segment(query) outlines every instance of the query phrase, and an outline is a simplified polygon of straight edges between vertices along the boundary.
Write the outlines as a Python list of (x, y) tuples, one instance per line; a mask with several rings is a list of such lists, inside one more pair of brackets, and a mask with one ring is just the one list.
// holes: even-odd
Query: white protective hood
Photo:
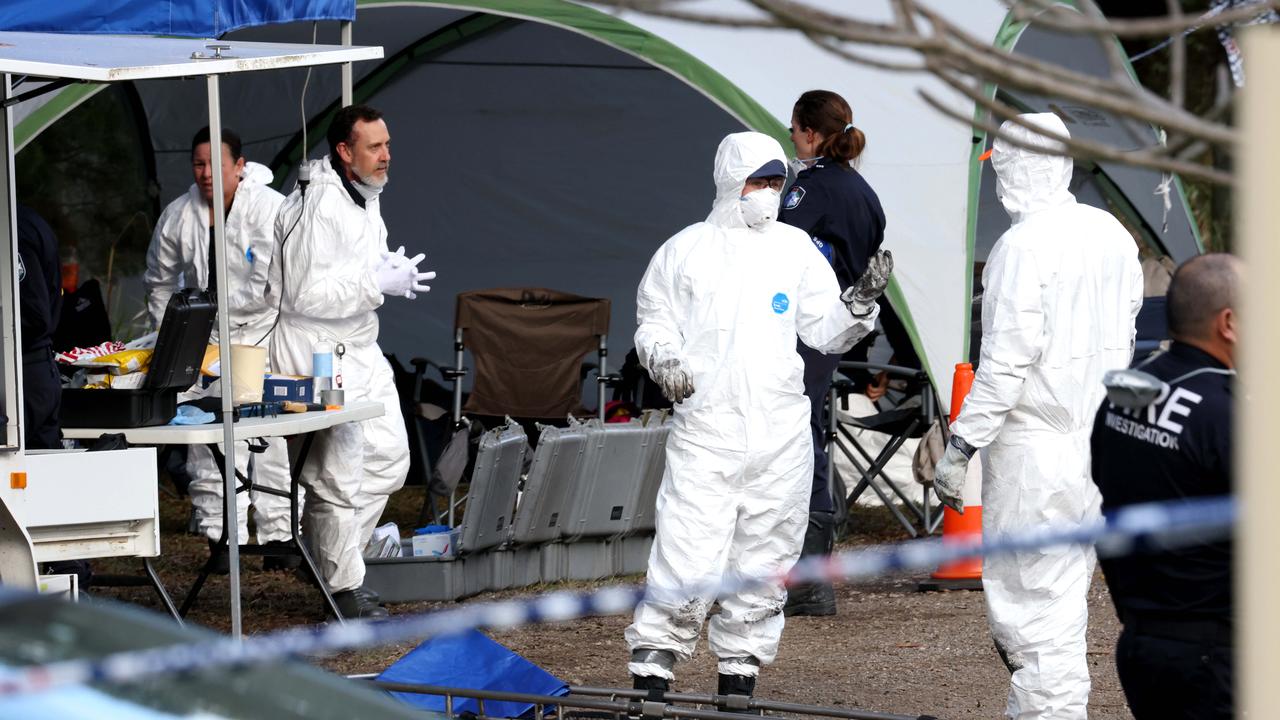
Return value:
[[(1064, 144), (1039, 134), (1029, 128), (1010, 122), (1003, 125), (1002, 131), (1018, 141), (1044, 150), (1038, 152), (1019, 146), (1003, 138), (994, 140), (991, 160), (997, 176), (997, 195), (1015, 224), (1035, 212), (1075, 201), (1069, 189), (1073, 171), (1073, 161), (1064, 155), (1049, 155), (1044, 152), (1063, 152)], [(1023, 114), (1018, 117), (1055, 135), (1068, 136), (1068, 131), (1062, 120), (1053, 113)]]
[(741, 209), (741, 192), (748, 176), (769, 162), (775, 160), (786, 166), (786, 156), (780, 144), (769, 136), (756, 132), (742, 132), (728, 135), (721, 142), (717, 150), (714, 163), (713, 176), (716, 187), (716, 195), (711, 212), (707, 219), (707, 223), (726, 228), (747, 228)]

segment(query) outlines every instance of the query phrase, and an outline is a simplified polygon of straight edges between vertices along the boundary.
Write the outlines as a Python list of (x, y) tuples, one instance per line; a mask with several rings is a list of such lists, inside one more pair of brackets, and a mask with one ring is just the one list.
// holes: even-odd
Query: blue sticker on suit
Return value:
[(786, 312), (789, 306), (789, 299), (787, 295), (783, 293), (778, 293), (774, 295), (771, 304), (774, 312), (778, 314), (782, 314)]

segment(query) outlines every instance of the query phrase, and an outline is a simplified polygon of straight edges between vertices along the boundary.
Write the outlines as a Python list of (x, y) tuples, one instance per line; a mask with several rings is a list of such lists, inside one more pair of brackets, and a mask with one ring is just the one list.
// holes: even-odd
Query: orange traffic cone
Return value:
[[(969, 466), (962, 498), (965, 511), (963, 515), (949, 508), (944, 508), (943, 527), (943, 543), (969, 539), (975, 535), (980, 536), (982, 532), (981, 481), (981, 459), (976, 454)], [(981, 589), (982, 562), (980, 557), (961, 559), (941, 565), (932, 576), (933, 582), (921, 584), (921, 590), (964, 589)], [(954, 423), (958, 416), (962, 405), (973, 384), (974, 372), (971, 363), (958, 363), (955, 368), (952, 390), (950, 422)]]

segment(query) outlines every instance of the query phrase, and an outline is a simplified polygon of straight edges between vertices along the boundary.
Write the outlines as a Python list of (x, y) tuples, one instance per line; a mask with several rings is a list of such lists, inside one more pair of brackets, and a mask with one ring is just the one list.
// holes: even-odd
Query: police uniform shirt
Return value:
[(832, 264), (841, 288), (849, 287), (865, 272), (869, 259), (882, 245), (886, 218), (877, 196), (857, 170), (820, 158), (814, 165), (800, 172), (784, 197), (779, 217), (780, 221), (805, 231)]
[(50, 346), (61, 313), (61, 270), (56, 237), (46, 222), (31, 209), (21, 205), (17, 208), (19, 297), (23, 353), (47, 350)]
[[(1103, 511), (1130, 504), (1226, 495), (1231, 492), (1232, 376), (1215, 372), (1199, 374), (1171, 385), (1167, 393), (1146, 409), (1124, 410), (1104, 401), (1097, 415), (1091, 440), (1093, 478), (1103, 497)], [(1171, 550), (1104, 559), (1100, 562), (1113, 599), (1122, 616), (1128, 611), (1152, 618), (1229, 620), (1232, 602), (1231, 541), (1220, 541)], [(1225, 370), (1225, 366), (1210, 355), (1190, 345), (1174, 342), (1171, 349), (1140, 368), (1167, 382), (1203, 367)]]

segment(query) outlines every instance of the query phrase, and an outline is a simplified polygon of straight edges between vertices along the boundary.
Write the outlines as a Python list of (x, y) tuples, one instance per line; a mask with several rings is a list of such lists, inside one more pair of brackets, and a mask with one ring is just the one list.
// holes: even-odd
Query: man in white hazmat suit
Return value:
[(417, 271), (423, 255), (410, 258), (387, 250), (387, 230), (381, 216), (379, 197), (387, 182), (391, 139), (380, 111), (359, 104), (338, 110), (327, 133), (330, 155), (304, 165), (310, 181), (289, 196), (276, 222), (276, 261), (272, 264), (268, 300), (280, 306), (280, 319), (271, 346), (271, 359), (278, 372), (311, 375), (313, 349), (323, 341), (335, 349), (334, 374), (341, 373), (346, 402), (381, 401), (385, 414), (371, 420), (341, 425), (318, 434), (301, 476), (309, 491), (304, 524), (309, 546), (342, 614), (347, 617), (386, 617), (374, 594), (362, 587), (365, 569), (362, 553), (391, 494), (402, 486), (409, 468), (407, 436), (392, 371), (378, 344), (379, 321), (375, 311), (388, 295), (412, 299), (436, 273)]
[[(936, 469), (935, 488), (940, 500), (959, 511), (966, 467), (976, 449), (983, 449), (983, 533), (988, 536), (1044, 527), (1087, 523), (1099, 517), (1100, 496), (1090, 477), (1090, 435), (1094, 416), (1105, 394), (1103, 372), (1129, 366), (1144, 289), (1135, 240), (1110, 213), (1078, 203), (1068, 189), (1073, 165), (1071, 158), (1049, 154), (1062, 145), (1010, 120), (1001, 127), (1002, 134), (1045, 151), (1030, 150), (997, 138), (990, 157), (997, 177), (997, 194), (1014, 222), (995, 245), (983, 273), (982, 338), (981, 355), (973, 386), (952, 429), (949, 445)], [(993, 638), (1012, 675), (1006, 714), (1011, 718), (1086, 718), (1090, 682), (1086, 659), (1087, 593), (1097, 560), (1092, 549), (1073, 545), (984, 559), (983, 582)], [(1069, 133), (1058, 116), (1046, 113), (1019, 116), (1035, 126), (1063, 137)]]
[[(843, 353), (873, 329), (878, 310), (875, 301), (887, 283), (892, 261), (887, 252), (874, 257), (866, 274), (842, 296), (831, 267), (805, 233), (776, 221), (787, 158), (777, 141), (757, 132), (730, 134), (720, 144), (713, 167), (717, 194), (710, 217), (670, 238), (654, 255), (638, 289), (636, 346), (641, 361), (667, 397), (676, 403), (657, 509), (657, 533), (648, 564), (648, 593), (626, 631), (634, 685), (654, 695), (668, 690), (675, 660), (690, 658), (706, 614), (717, 595), (721, 611), (710, 620), (709, 645), (719, 659), (719, 692), (723, 694), (751, 695), (760, 666), (773, 662), (784, 622), (785, 587), (770, 579), (788, 571), (798, 559), (806, 527), (813, 460), (809, 416), (796, 340), (827, 353)], [(739, 578), (762, 578), (764, 584), (731, 587)], [(718, 593), (722, 579), (732, 585)]]
[[(285, 197), (268, 186), (274, 175), (263, 165), (244, 161), (240, 138), (232, 131), (223, 129), (220, 153), (224, 182), (225, 235), (227, 246), (229, 320), (232, 343), (265, 346), (276, 312), (263, 298), (274, 239), (275, 217)], [(213, 267), (213, 157), (208, 127), (197, 132), (192, 141), (192, 165), (195, 182), (187, 192), (166, 207), (157, 223), (148, 252), (144, 283), (148, 296), (148, 311), (153, 324), (158, 328), (171, 295), (183, 286), (216, 290), (217, 281)], [(188, 469), (193, 479), (188, 487), (198, 526), (212, 544), (220, 538), (223, 528), (223, 479), (220, 465), (206, 445), (193, 445), (188, 447)], [(268, 493), (251, 492), (259, 545), (291, 541), (289, 499)], [(291, 487), (285, 441), (276, 437), (254, 461), (254, 485), (286, 491)], [(239, 538), (243, 543), (248, 540), (247, 513), (251, 494), (241, 493), (237, 495)], [(266, 569), (287, 569), (298, 565), (295, 557), (264, 557)], [(250, 454), (247, 443), (237, 447), (236, 459), (239, 473), (246, 474)], [(217, 570), (225, 573), (226, 561), (224, 555)], [(215, 324), (211, 342), (216, 343), (218, 330)]]

